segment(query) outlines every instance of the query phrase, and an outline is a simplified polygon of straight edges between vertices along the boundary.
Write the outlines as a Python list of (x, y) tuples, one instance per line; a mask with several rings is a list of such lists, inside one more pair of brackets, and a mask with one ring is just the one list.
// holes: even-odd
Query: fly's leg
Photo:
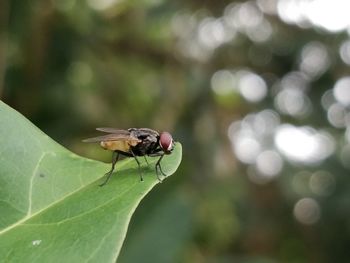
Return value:
[(105, 181), (101, 184), (98, 186), (102, 186), (101, 187), (105, 185), (109, 180), (110, 179), (113, 172), (115, 168), (115, 166), (118, 160), (119, 156), (119, 152), (114, 151), (112, 157), (112, 167), (110, 171), (105, 174), (106, 176), (106, 177)]
[(160, 178), (160, 174), (166, 177), (167, 176), (163, 171), (161, 167), (160, 163), (165, 154), (163, 151), (160, 151), (155, 153), (149, 154), (147, 155), (151, 157), (156, 157), (160, 156), (160, 157), (156, 163), (155, 167), (156, 171), (156, 175), (159, 182), (162, 182), (162, 179)]
[(140, 181), (144, 181), (141, 168), (141, 165), (135, 154), (131, 151), (132, 154), (136, 162), (137, 162), (140, 176)]
[(156, 170), (157, 180), (158, 178), (159, 182), (162, 182), (162, 180), (159, 175), (159, 170), (160, 172), (163, 176), (167, 176), (163, 171), (160, 164), (161, 161), (164, 156), (164, 155), (165, 154), (161, 155), (157, 162), (155, 166)]
[(145, 155), (144, 154), (144, 158), (148, 166), (149, 166), (148, 160), (147, 159)]

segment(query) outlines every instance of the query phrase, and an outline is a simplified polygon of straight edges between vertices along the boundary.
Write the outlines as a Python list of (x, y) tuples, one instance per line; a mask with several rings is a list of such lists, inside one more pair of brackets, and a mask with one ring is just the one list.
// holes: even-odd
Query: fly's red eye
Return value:
[(173, 146), (173, 140), (171, 134), (167, 132), (162, 132), (160, 135), (159, 143), (162, 149), (166, 152), (170, 152), (172, 150)]

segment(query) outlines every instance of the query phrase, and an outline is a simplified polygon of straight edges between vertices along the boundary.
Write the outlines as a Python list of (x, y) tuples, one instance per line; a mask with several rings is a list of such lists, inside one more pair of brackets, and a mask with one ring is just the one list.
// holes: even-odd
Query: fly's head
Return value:
[(160, 135), (159, 140), (159, 144), (162, 149), (163, 150), (165, 154), (170, 154), (174, 148), (175, 143), (170, 133), (166, 132), (161, 132)]

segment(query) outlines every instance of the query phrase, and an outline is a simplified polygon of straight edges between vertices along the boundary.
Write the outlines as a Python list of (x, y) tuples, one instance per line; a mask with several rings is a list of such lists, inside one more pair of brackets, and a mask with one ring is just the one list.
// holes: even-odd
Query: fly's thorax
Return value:
[(157, 142), (158, 136), (159, 138), (159, 134), (158, 132), (148, 128), (138, 128), (140, 129), (135, 128), (131, 128), (127, 130), (130, 132), (131, 136), (137, 138), (142, 141)]

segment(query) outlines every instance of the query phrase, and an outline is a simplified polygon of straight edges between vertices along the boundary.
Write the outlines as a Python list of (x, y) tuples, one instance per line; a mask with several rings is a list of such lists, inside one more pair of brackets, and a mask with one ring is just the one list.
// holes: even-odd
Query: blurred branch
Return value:
[(9, 8), (10, 4), (9, 1), (3, 0), (4, 1), (0, 1), (0, 100), (2, 97), (4, 86), (4, 81), (6, 66), (6, 56), (7, 36), (7, 29), (9, 12)]

